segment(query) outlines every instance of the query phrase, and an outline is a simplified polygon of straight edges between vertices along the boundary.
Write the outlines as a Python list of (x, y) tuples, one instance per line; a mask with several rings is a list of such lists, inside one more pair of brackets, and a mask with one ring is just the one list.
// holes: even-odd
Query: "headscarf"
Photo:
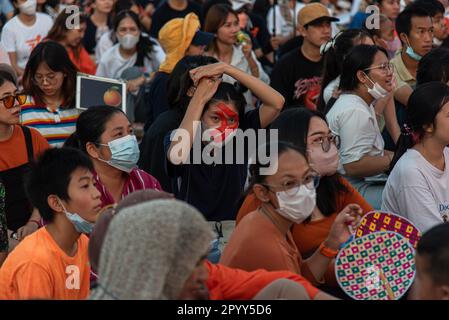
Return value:
[(98, 269), (98, 265), (102, 246), (107, 230), (113, 217), (121, 211), (126, 208), (140, 203), (157, 199), (175, 199), (172, 194), (154, 189), (146, 189), (133, 192), (120, 201), (116, 207), (108, 206), (100, 213), (89, 240), (89, 258), (92, 270), (96, 273)]
[(171, 20), (164, 25), (159, 32), (159, 36), (158, 39), (166, 54), (165, 60), (161, 64), (159, 68), (159, 72), (171, 73), (175, 66), (184, 56), (186, 51), (190, 45), (196, 33), (200, 28), (200, 22), (198, 16), (193, 13), (190, 13), (183, 18), (176, 18)]
[(91, 299), (99, 300), (106, 299), (178, 299), (186, 281), (190, 276), (202, 256), (206, 254), (213, 236), (208, 223), (197, 209), (183, 202), (176, 200), (155, 200), (126, 208), (114, 218), (109, 228), (101, 251), (99, 271), (99, 285), (91, 295)]

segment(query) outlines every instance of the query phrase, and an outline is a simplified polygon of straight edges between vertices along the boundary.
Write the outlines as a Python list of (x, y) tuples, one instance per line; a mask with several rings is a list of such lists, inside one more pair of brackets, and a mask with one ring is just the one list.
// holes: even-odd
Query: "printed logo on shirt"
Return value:
[(65, 271), (68, 276), (66, 279), (66, 288), (70, 290), (79, 290), (80, 288), (80, 271), (78, 266), (74, 265), (68, 265)]
[(293, 99), (302, 100), (302, 102), (307, 108), (312, 110), (316, 110), (316, 107), (318, 100), (321, 88), (321, 82), (322, 78), (317, 76), (312, 78), (306, 79), (299, 79), (295, 84), (295, 91), (293, 95)]
[(449, 204), (439, 204), (439, 212), (441, 216), (442, 217), (444, 222), (448, 222), (449, 220)]
[(39, 43), (40, 43), (42, 39), (41, 35), (37, 35), (36, 38), (26, 41), (26, 45), (27, 43), (30, 47), (32, 51)]

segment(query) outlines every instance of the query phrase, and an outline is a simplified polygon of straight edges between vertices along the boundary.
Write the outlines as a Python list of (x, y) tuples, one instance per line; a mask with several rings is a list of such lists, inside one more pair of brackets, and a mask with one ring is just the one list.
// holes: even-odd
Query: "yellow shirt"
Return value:
[(395, 55), (391, 62), (394, 66), (394, 72), (396, 79), (396, 90), (397, 90), (406, 84), (407, 84), (412, 87), (416, 85), (416, 80), (406, 67), (402, 59), (401, 52), (401, 50), (398, 50)]

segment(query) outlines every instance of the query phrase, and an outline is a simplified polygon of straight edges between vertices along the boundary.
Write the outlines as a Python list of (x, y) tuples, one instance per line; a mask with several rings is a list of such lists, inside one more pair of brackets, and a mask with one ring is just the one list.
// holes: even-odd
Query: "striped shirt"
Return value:
[(47, 140), (51, 147), (61, 147), (65, 141), (76, 129), (76, 122), (82, 110), (74, 109), (64, 109), (59, 107), (56, 111), (52, 111), (47, 107), (42, 105), (38, 106), (30, 96), (26, 104), (23, 105), (21, 111), (21, 123), (26, 126), (34, 128), (40, 132)]
[[(142, 170), (135, 168), (128, 174), (122, 191), (121, 198), (122, 199), (132, 192), (140, 190), (151, 189), (162, 190), (162, 189), (157, 179)], [(93, 175), (96, 187), (101, 194), (102, 207), (115, 203), (115, 200), (106, 188), (102, 183), (97, 173), (93, 171)]]

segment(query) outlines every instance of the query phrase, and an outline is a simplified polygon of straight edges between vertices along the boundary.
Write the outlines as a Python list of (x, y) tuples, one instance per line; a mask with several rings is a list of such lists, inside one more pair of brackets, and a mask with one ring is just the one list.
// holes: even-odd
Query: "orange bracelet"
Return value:
[(335, 250), (325, 246), (324, 242), (320, 244), (319, 251), (323, 256), (324, 256), (331, 259), (335, 258), (338, 255), (339, 251), (340, 250)]

